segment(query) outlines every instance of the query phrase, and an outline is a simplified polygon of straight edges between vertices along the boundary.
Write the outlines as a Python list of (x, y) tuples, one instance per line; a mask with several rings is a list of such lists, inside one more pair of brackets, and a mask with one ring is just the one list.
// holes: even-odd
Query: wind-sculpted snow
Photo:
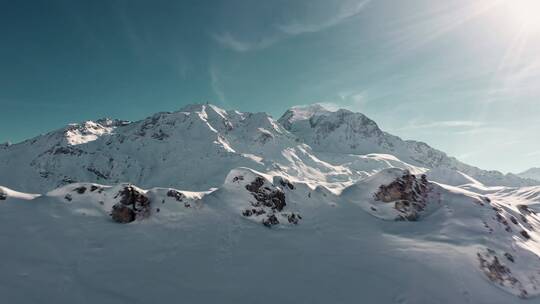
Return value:
[(46, 298), (53, 303), (115, 303), (119, 302), (184, 301), (188, 303), (290, 303), (293, 299), (305, 303), (518, 303), (523, 298), (537, 298), (540, 293), (540, 186), (528, 186), (532, 181), (470, 167), (422, 143), (404, 141), (381, 131), (375, 123), (363, 115), (343, 110), (334, 113), (318, 106), (291, 109), (277, 122), (267, 115), (223, 110), (211, 105), (193, 105), (172, 113), (159, 113), (138, 122), (103, 120), (72, 125), (18, 144), (0, 146), (0, 185), (0, 206), (0, 242), (10, 245), (1, 251), (0, 292), (11, 303), (34, 303)]

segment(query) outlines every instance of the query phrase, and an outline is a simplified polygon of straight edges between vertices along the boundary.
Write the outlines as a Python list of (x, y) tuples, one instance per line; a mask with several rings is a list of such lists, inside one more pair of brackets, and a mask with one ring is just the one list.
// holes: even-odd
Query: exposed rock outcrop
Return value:
[(113, 220), (120, 223), (127, 223), (135, 221), (135, 220), (149, 217), (151, 212), (151, 202), (143, 191), (131, 185), (128, 185), (121, 189), (115, 197), (120, 199), (118, 203), (113, 206), (111, 214)]
[(430, 186), (426, 176), (422, 175), (420, 179), (406, 171), (403, 175), (387, 185), (381, 185), (378, 190), (374, 195), (374, 200), (386, 203), (393, 203), (395, 209), (401, 214), (396, 220), (405, 220), (414, 221), (418, 220), (420, 214), (425, 208), (427, 204), (427, 197), (430, 190)]
[[(485, 252), (478, 252), (477, 255), (479, 262), (480, 268), (489, 280), (503, 287), (516, 290), (520, 298), (527, 298), (529, 294), (523, 285), (512, 273), (510, 268), (502, 263), (494, 250), (488, 248)], [(514, 257), (505, 252), (505, 256), (512, 264), (514, 261)]]
[[(266, 181), (263, 177), (257, 176), (252, 182), (245, 185), (245, 189), (251, 194), (254, 199), (255, 200), (250, 202), (250, 207), (243, 210), (242, 215), (246, 217), (257, 217), (262, 218), (261, 223), (267, 227), (272, 227), (282, 223), (298, 224), (302, 218), (298, 213), (290, 212), (284, 212), (287, 205), (284, 189), (294, 190), (294, 185), (288, 181), (284, 179), (279, 180), (280, 187)], [(237, 182), (244, 181), (244, 176), (237, 176), (233, 178), (233, 182)]]

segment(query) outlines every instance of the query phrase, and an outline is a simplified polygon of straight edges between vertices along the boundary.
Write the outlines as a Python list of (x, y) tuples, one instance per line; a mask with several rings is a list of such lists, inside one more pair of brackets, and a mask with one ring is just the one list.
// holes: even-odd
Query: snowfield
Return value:
[(147, 303), (153, 301), (199, 303), (517, 303), (540, 299), (540, 182), (468, 166), (422, 143), (404, 141), (380, 130), (376, 124), (364, 115), (343, 110), (332, 112), (318, 106), (290, 108), (277, 122), (267, 115), (226, 111), (212, 105), (192, 105), (173, 113), (160, 113), (141, 121), (100, 120), (73, 125), (18, 144), (0, 146), (0, 235), (1, 241), (0, 292), (7, 303), (91, 303)]

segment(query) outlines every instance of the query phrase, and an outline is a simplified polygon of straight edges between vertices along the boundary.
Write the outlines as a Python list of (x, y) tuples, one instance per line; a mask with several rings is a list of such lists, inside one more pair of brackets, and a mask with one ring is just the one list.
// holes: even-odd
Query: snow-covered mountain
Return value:
[(532, 168), (516, 175), (526, 179), (531, 179), (535, 180), (540, 181), (540, 168)]
[(278, 122), (264, 113), (241, 113), (237, 111), (226, 111), (212, 105), (190, 105), (177, 112), (156, 114), (140, 121), (133, 122), (105, 119), (69, 125), (65, 128), (13, 145), (5, 145), (0, 148), (0, 172), (11, 172), (0, 176), (0, 184), (30, 192), (43, 192), (62, 185), (79, 181), (113, 184), (123, 182), (132, 182), (144, 187), (165, 187), (187, 188), (200, 191), (219, 186), (226, 175), (234, 168), (243, 166), (262, 171), (277, 171), (293, 179), (324, 184), (332, 188), (353, 182), (384, 168), (397, 167), (419, 173), (432, 169), (444, 168), (459, 171), (487, 185), (530, 186), (540, 182), (492, 171), (486, 171), (464, 164), (429, 146), (425, 143), (406, 141), (381, 131), (375, 123), (363, 115), (345, 110), (330, 112), (319, 106), (293, 108), (287, 111)]
[(343, 109), (335, 111), (330, 111), (319, 105), (292, 107), (278, 120), (284, 127), (299, 138), (317, 152), (324, 152), (354, 154), (359, 155), (373, 153), (391, 154), (408, 163), (418, 166), (431, 169), (437, 168), (452, 169), (466, 174), (487, 185), (526, 186), (537, 185), (538, 181), (528, 180), (513, 174), (503, 174), (497, 171), (487, 171), (463, 163), (439, 150), (433, 148), (422, 142), (405, 140), (382, 131), (374, 121), (362, 114)]
[(165, 301), (195, 303), (233, 302), (246, 303), (357, 303), (359, 298), (368, 303), (514, 303), (540, 295), (540, 188), (537, 181), (471, 167), (423, 143), (406, 141), (380, 130), (376, 123), (361, 114), (343, 110), (332, 112), (319, 106), (293, 107), (277, 121), (263, 113), (243, 113), (205, 104), (188, 106), (176, 112), (159, 113), (137, 122), (105, 119), (74, 124), (21, 143), (0, 145), (0, 242), (8, 245), (0, 254), (0, 292), (11, 303), (36, 303), (45, 298), (54, 303), (101, 303)]

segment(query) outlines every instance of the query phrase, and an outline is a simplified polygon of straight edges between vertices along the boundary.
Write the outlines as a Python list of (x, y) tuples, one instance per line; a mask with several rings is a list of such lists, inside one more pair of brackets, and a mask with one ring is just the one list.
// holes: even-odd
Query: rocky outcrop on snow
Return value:
[(514, 259), (511, 254), (505, 252), (504, 256), (507, 262), (502, 262), (495, 251), (489, 248), (484, 251), (477, 253), (480, 268), (489, 280), (503, 288), (508, 289), (515, 293), (522, 298), (528, 298), (529, 294), (527, 290), (521, 282), (512, 273), (511, 269), (505, 264), (510, 263), (514, 263)]
[(268, 178), (254, 171), (248, 169), (240, 168), (231, 171), (225, 182), (224, 190), (237, 197), (238, 202), (235, 207), (243, 217), (260, 223), (268, 228), (281, 224), (290, 224), (297, 225), (303, 219), (299, 212), (291, 211), (287, 204), (286, 192), (294, 191), (295, 187), (291, 182), (284, 178), (280, 177), (275, 177), (275, 183), (271, 182)]
[(394, 207), (400, 214), (398, 219), (403, 220), (415, 221), (419, 219), (420, 215), (424, 210), (428, 202), (428, 195), (430, 190), (430, 186), (425, 174), (418, 178), (406, 171), (405, 171), (403, 175), (387, 185), (381, 185), (378, 190), (374, 195), (376, 201), (380, 201), (386, 203), (390, 203), (394, 204)]
[(137, 219), (141, 219), (148, 218), (151, 213), (151, 202), (143, 191), (131, 185), (128, 185), (119, 191), (115, 198), (119, 198), (119, 203), (112, 206), (111, 216), (113, 220), (119, 223), (127, 223), (135, 221)]

